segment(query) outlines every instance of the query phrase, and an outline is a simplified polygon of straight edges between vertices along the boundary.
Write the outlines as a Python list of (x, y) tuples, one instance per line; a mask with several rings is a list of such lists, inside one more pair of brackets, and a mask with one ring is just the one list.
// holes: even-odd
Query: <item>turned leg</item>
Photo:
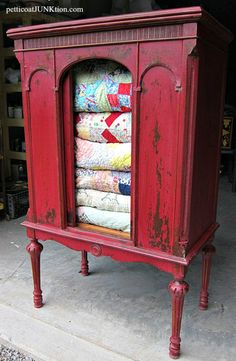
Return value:
[(31, 259), (32, 269), (34, 288), (33, 297), (34, 301), (34, 305), (37, 309), (43, 306), (42, 299), (42, 291), (40, 285), (40, 255), (43, 249), (43, 246), (35, 239), (33, 239), (28, 245), (25, 249), (29, 252)]
[(181, 340), (180, 336), (181, 324), (183, 308), (185, 294), (188, 292), (189, 287), (187, 283), (183, 281), (179, 281), (175, 280), (169, 283), (169, 287), (168, 288), (171, 294), (172, 298), (172, 334), (170, 338), (169, 355), (171, 358), (176, 359), (179, 357), (180, 353), (180, 344)]
[(208, 287), (209, 283), (210, 275), (212, 260), (212, 256), (215, 252), (215, 247), (212, 245), (206, 245), (203, 250), (202, 254), (203, 258), (202, 271), (202, 283), (201, 287), (200, 296), (199, 309), (202, 310), (206, 310), (208, 307)]
[(84, 276), (88, 276), (89, 272), (88, 264), (87, 253), (86, 251), (82, 251), (81, 254), (82, 252), (81, 267), (81, 274)]

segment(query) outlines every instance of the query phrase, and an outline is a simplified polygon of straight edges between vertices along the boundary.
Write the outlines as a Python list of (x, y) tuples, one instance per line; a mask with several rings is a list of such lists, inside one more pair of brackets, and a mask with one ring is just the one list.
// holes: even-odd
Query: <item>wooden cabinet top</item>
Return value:
[[(131, 29), (129, 33), (118, 39), (122, 41), (124, 38), (128, 41), (136, 40), (147, 40), (160, 37), (161, 36), (150, 31), (143, 34), (143, 39), (142, 38), (141, 34), (136, 34), (132, 29), (175, 24), (192, 23), (199, 23), (203, 24), (205, 28), (214, 33), (221, 39), (227, 43), (232, 40), (232, 34), (210, 15), (200, 7), (190, 7), (188, 8), (184, 8), (165, 10), (161, 10), (149, 12), (104, 17), (62, 22), (57, 23), (15, 28), (8, 31), (8, 36), (14, 39), (27, 39), (49, 37), (78, 34), (81, 33), (88, 33), (92, 31), (104, 32), (114, 30)], [(172, 32), (162, 33), (163, 38), (174, 37), (198, 36), (196, 28), (189, 32), (184, 33), (175, 28)], [(101, 39), (100, 43), (105, 39)], [(56, 45), (51, 43), (52, 46)]]

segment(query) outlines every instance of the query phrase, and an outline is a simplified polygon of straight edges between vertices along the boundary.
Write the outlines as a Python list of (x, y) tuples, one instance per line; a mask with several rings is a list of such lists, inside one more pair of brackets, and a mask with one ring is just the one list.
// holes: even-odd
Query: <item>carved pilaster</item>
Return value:
[(181, 340), (180, 335), (182, 316), (184, 300), (185, 295), (188, 291), (189, 287), (187, 283), (183, 281), (174, 281), (176, 280), (169, 282), (169, 287), (168, 287), (170, 294), (171, 292), (172, 300), (172, 334), (170, 338), (169, 354), (171, 358), (176, 359), (179, 357), (180, 353), (180, 346)]
[(186, 251), (189, 241), (186, 239), (180, 239), (179, 242), (180, 250), (181, 248), (182, 257), (185, 257), (186, 255)]
[(31, 259), (32, 269), (34, 288), (33, 295), (34, 303), (35, 308), (39, 308), (43, 306), (42, 299), (42, 294), (40, 278), (40, 255), (43, 249), (43, 246), (36, 239), (32, 239), (30, 243), (27, 245), (26, 249), (30, 255)]

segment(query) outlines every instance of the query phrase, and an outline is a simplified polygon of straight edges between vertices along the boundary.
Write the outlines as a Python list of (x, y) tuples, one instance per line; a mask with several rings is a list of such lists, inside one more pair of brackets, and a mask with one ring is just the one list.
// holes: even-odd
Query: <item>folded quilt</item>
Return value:
[(76, 192), (76, 206), (85, 206), (92, 207), (104, 210), (118, 212), (126, 212), (126, 213), (130, 212), (130, 196), (123, 195), (109, 192), (105, 192), (91, 189), (78, 189)]
[(131, 162), (131, 143), (100, 143), (92, 142), (75, 137), (75, 149), (76, 163), (77, 167), (96, 170), (107, 170), (128, 171), (130, 170)]
[(77, 136), (83, 139), (88, 140), (95, 142), (106, 143), (131, 143), (131, 112), (122, 113), (118, 112), (108, 113), (110, 112), (96, 113), (90, 113), (83, 112), (76, 114), (75, 120), (76, 126)]
[(126, 232), (130, 232), (130, 213), (114, 212), (102, 210), (90, 207), (78, 207), (76, 208), (76, 212), (78, 219), (78, 221), (83, 223), (92, 224), (109, 228)]
[(75, 111), (94, 112), (109, 112), (113, 111), (126, 112), (131, 110), (131, 99), (132, 87), (131, 83), (132, 81), (130, 72), (120, 64), (110, 61), (99, 59), (95, 60), (88, 60), (85, 62), (81, 62), (75, 69), (74, 73), (75, 93), (75, 97), (74, 101)]
[(98, 171), (87, 169), (80, 168), (76, 168), (76, 188), (93, 189), (98, 190), (106, 192), (111, 192), (126, 195), (130, 195), (131, 176), (130, 172), (107, 171), (103, 171), (99, 170)]

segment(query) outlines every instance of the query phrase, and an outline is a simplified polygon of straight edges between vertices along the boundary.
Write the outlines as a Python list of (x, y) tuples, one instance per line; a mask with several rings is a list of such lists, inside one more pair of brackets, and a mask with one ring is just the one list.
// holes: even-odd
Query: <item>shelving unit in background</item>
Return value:
[[(0, 145), (0, 164), (0, 212), (4, 211), (6, 202), (5, 181), (6, 178), (11, 177), (16, 180), (17, 178), (17, 172), (13, 172), (19, 167), (24, 168), (26, 173), (26, 157), (24, 141), (24, 122), (23, 115), (20, 114), (19, 108), (22, 108), (21, 86), (20, 79), (18, 83), (14, 84), (6, 81), (5, 76), (5, 70), (9, 67), (16, 69), (21, 69), (14, 54), (13, 47), (13, 41), (6, 36), (6, 30), (16, 27), (49, 23), (65, 20), (65, 18), (61, 16), (52, 16), (40, 13), (15, 13), (7, 14), (3, 11), (0, 11), (0, 89), (0, 128), (2, 131), (3, 144)], [(10, 114), (8, 113), (18, 106), (18, 114)]]
[(0, 51), (2, 55), (0, 59), (0, 124), (3, 129), (4, 145), (5, 167), (5, 176), (11, 176), (11, 168), (12, 164), (17, 164), (23, 162), (25, 166), (26, 157), (24, 143), (24, 121), (22, 116), (12, 117), (9, 114), (8, 108), (11, 107), (18, 106), (22, 108), (21, 87), (20, 82), (16, 84), (7, 83), (4, 74), (6, 69), (11, 63), (15, 69), (18, 63), (13, 52), (13, 43), (5, 34), (7, 29), (15, 27), (54, 22), (62, 20), (64, 19), (40, 13), (12, 13), (7, 15), (3, 10), (0, 14)]
[(2, 128), (0, 128), (0, 215), (4, 215), (6, 212), (6, 206), (5, 208), (6, 200), (6, 192), (5, 179), (4, 172), (5, 174), (4, 166), (4, 162), (3, 147), (3, 143)]

